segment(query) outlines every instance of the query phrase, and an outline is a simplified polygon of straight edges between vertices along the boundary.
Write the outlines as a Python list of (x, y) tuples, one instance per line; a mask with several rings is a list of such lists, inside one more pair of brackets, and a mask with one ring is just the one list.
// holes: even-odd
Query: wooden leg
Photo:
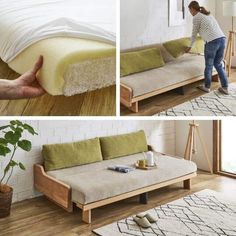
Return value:
[(184, 189), (186, 189), (190, 190), (191, 188), (191, 179), (188, 179), (183, 181), (183, 185)]
[(91, 224), (91, 210), (89, 210), (83, 211), (82, 209), (82, 221), (88, 224)]
[(184, 157), (184, 159), (187, 159), (185, 160), (189, 159), (189, 154), (190, 142), (191, 128), (189, 131), (186, 147)]
[(71, 202), (71, 203), (67, 209), (66, 210), (71, 213), (73, 212), (73, 202)]
[(138, 112), (138, 102), (132, 103), (132, 106), (128, 108), (130, 109), (130, 110), (136, 113)]
[(139, 198), (139, 202), (142, 204), (147, 204), (148, 202), (148, 193), (142, 193), (144, 194), (140, 194)]
[(192, 157), (193, 143), (194, 128), (192, 125), (189, 130), (188, 139), (185, 152), (184, 157), (184, 159), (189, 160), (191, 161)]
[(182, 87), (176, 88), (174, 91), (181, 95), (185, 95), (185, 90), (183, 85)]
[(227, 60), (228, 52), (229, 54), (229, 50), (230, 40), (229, 42), (230, 38), (230, 33), (229, 35), (227, 45), (225, 55), (225, 60)]
[(213, 75), (212, 77), (212, 81), (215, 82), (219, 82), (219, 78), (218, 73), (217, 75)]
[(210, 172), (212, 173), (210, 174), (213, 174), (213, 170), (212, 166), (210, 162), (209, 156), (207, 150), (207, 148), (204, 142), (198, 127), (197, 128), (197, 133), (201, 144), (206, 158)]
[(234, 58), (235, 54), (235, 33), (232, 33), (232, 55)]
[(193, 148), (193, 144), (195, 143), (193, 143), (195, 128), (195, 126), (191, 126), (191, 137), (190, 142), (189, 157), (190, 162), (192, 160)]
[(230, 39), (229, 38), (230, 42), (229, 55), (229, 62), (228, 66), (230, 67), (228, 69), (229, 73), (229, 77), (231, 73), (232, 61), (232, 55), (233, 51), (232, 53), (233, 47), (233, 40), (232, 42), (233, 38), (232, 39), (233, 36), (231, 32)]
[(230, 31), (228, 38), (227, 46), (225, 56), (225, 61), (227, 61), (226, 68), (228, 76), (230, 76), (230, 63), (231, 53), (231, 49), (232, 35)]

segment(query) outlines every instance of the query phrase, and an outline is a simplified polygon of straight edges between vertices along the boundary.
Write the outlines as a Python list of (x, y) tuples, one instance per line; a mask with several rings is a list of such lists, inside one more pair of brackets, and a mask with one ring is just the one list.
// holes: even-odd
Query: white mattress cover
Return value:
[(116, 16), (116, 0), (35, 0), (0, 0), (0, 58), (7, 63), (14, 59), (17, 55), (29, 46), (43, 39), (58, 36), (65, 36), (76, 37), (95, 40), (113, 44), (115, 44), (115, 36)]

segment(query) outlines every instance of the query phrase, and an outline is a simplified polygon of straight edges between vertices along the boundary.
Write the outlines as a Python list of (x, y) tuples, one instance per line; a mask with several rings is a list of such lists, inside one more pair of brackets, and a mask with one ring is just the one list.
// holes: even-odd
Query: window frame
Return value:
[(213, 123), (213, 172), (216, 174), (229, 177), (234, 178), (236, 179), (236, 174), (235, 174), (221, 170), (222, 154), (222, 146), (221, 148), (222, 142), (222, 121), (220, 120), (214, 120)]

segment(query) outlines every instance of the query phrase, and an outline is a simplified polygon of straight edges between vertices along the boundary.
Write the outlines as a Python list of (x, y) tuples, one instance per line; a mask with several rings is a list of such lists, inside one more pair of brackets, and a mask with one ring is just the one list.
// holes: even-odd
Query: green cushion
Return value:
[(71, 143), (56, 144), (48, 145), (43, 145), (43, 151), (42, 151), (44, 162), (44, 166), (46, 171), (49, 171), (76, 166), (86, 164), (102, 161), (103, 160), (101, 150), (99, 138), (94, 138), (96, 139), (92, 139), (84, 141)]
[[(189, 46), (191, 42), (190, 38), (180, 38), (182, 39), (173, 40), (166, 42), (163, 45), (167, 50), (173, 57), (177, 58), (185, 53), (186, 48), (189, 47)], [(193, 53), (204, 53), (204, 42), (199, 36), (196, 40), (194, 45), (190, 52)]]
[(146, 137), (144, 131), (140, 131), (136, 132), (122, 135), (120, 135), (105, 137), (100, 138), (101, 147), (102, 151), (103, 159), (106, 160), (115, 158), (123, 156), (130, 155), (137, 153), (144, 152), (148, 151), (148, 147)]
[(135, 73), (141, 72), (152, 69), (161, 67), (165, 65), (165, 63), (162, 57), (160, 50), (156, 48), (152, 48), (150, 49), (142, 50), (133, 52), (121, 53), (120, 59), (121, 69), (121, 77), (129, 75)]

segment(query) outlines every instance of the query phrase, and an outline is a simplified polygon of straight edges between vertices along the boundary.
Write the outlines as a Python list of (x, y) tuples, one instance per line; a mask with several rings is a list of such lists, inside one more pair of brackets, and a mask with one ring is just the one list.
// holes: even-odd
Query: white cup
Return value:
[(151, 151), (149, 151), (145, 153), (146, 158), (147, 162), (147, 165), (150, 166), (154, 166), (155, 165), (153, 152)]

